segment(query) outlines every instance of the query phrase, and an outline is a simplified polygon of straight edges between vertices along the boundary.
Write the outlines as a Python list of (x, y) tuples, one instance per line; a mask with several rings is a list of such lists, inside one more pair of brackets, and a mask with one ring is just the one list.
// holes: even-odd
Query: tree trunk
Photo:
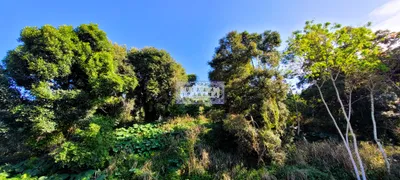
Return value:
[(340, 95), (335, 83), (336, 82), (333, 78), (332, 74), (330, 75), (336, 94), (337, 98), (341, 106), (341, 108), (347, 122), (347, 126), (348, 126), (353, 139), (353, 143), (354, 151), (356, 155), (360, 168), (363, 180), (366, 180), (366, 176), (364, 166), (361, 157), (359, 153), (358, 147), (357, 140), (351, 125), (349, 117), (348, 117), (344, 106), (342, 101), (340, 97)]
[(295, 99), (295, 103), (296, 113), (297, 129), (297, 134), (299, 137), (300, 134), (301, 129), (300, 131), (300, 125), (299, 114), (297, 104), (297, 99)]
[(373, 88), (371, 88), (370, 91), (371, 110), (371, 117), (373, 125), (373, 133), (374, 139), (376, 142), (381, 152), (385, 162), (388, 173), (390, 174), (390, 164), (388, 160), (387, 156), (381, 143), (379, 139), (378, 138), (377, 134), (377, 130), (375, 118), (374, 113), (374, 101)]
[[(349, 98), (348, 107), (349, 108), (348, 111), (349, 122), (350, 122), (352, 106), (352, 89), (349, 94)], [(347, 124), (346, 129), (346, 141), (349, 145), (349, 138), (348, 140), (349, 132), (349, 124)]]
[(335, 126), (338, 131), (340, 136), (344, 143), (346, 149), (348, 153), (354, 169), (355, 175), (356, 173), (357, 180), (360, 180), (360, 175), (358, 169), (358, 168), (353, 157), (353, 155), (350, 148), (348, 143), (346, 141), (345, 137), (344, 137), (342, 132), (339, 127), (329, 108), (329, 107), (326, 102), (323, 96), (320, 86), (316, 85), (318, 89), (320, 96), (328, 112), (328, 113), (332, 120)]

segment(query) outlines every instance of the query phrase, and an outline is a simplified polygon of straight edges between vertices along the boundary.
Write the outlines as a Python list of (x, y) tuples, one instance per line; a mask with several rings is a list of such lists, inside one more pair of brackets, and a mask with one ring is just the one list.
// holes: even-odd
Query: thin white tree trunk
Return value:
[(300, 134), (300, 130), (301, 132), (300, 127), (299, 112), (298, 113), (297, 99), (295, 99), (295, 103), (296, 113), (297, 127), (297, 134), (299, 137)]
[(344, 138), (343, 134), (338, 125), (335, 118), (333, 116), (323, 96), (320, 86), (319, 86), (316, 84), (317, 87), (321, 98), (323, 103), (325, 106), (328, 112), (328, 113), (332, 120), (335, 126), (338, 131), (340, 136), (344, 143), (346, 149), (348, 153), (352, 164), (354, 169), (354, 171), (358, 180), (360, 180), (360, 176), (358, 168), (356, 163), (353, 157), (353, 155), (349, 145), (346, 141), (345, 136)]
[(358, 147), (357, 140), (351, 125), (350, 122), (350, 120), (348, 116), (342, 101), (340, 97), (340, 95), (335, 82), (336, 82), (333, 78), (332, 74), (330, 74), (331, 80), (333, 84), (334, 88), (335, 89), (337, 98), (341, 106), (341, 108), (347, 122), (347, 126), (348, 126), (353, 139), (353, 143), (354, 151), (356, 155), (360, 168), (363, 180), (366, 180), (366, 176), (364, 166), (361, 157), (359, 153)]
[[(348, 113), (349, 121), (350, 122), (351, 115), (352, 105), (352, 89), (349, 94), (349, 99), (348, 108), (349, 106)], [(349, 132), (349, 123), (348, 123), (347, 122), (346, 131), (346, 141), (348, 145), (349, 143), (349, 138), (348, 140)]]
[(383, 147), (379, 139), (378, 138), (377, 131), (376, 122), (374, 114), (374, 101), (373, 88), (371, 88), (370, 91), (371, 110), (371, 117), (373, 125), (373, 131), (374, 139), (376, 142), (381, 152), (385, 162), (388, 173), (390, 174), (390, 164), (388, 160), (387, 156)]
[(346, 135), (346, 141), (348, 145), (349, 143), (349, 137), (348, 139), (349, 135), (349, 125), (347, 124), (346, 128), (346, 132), (345, 137)]

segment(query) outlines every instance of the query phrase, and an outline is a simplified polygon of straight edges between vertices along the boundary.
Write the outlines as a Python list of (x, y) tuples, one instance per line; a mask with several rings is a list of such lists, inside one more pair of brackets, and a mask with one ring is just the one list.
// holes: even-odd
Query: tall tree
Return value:
[[(364, 167), (358, 151), (357, 139), (350, 122), (352, 109), (352, 94), (353, 90), (359, 87), (363, 81), (362, 76), (367, 73), (373, 73), (373, 71), (383, 67), (380, 61), (377, 57), (380, 51), (378, 46), (373, 43), (375, 36), (373, 32), (366, 27), (342, 27), (336, 23), (332, 27), (330, 23), (320, 24), (316, 24), (307, 21), (303, 31), (295, 31), (293, 37), (289, 41), (289, 52), (294, 54), (293, 55), (303, 63), (303, 67), (304, 77), (310, 80), (318, 89), (320, 97), (337, 129), (344, 143), (354, 167), (354, 170), (358, 179), (360, 178), (358, 168), (353, 157), (348, 138), (348, 132), (351, 133), (353, 140), (353, 146), (361, 173), (362, 178), (366, 179)], [(346, 134), (344, 136), (336, 120), (340, 117), (334, 117), (322, 93), (321, 88), (326, 81), (330, 81), (333, 88), (335, 90), (336, 98), (340, 105), (341, 113), (344, 117), (346, 121)], [(337, 86), (337, 81), (340, 76), (344, 77), (345, 87), (343, 92)], [(346, 95), (348, 101), (347, 110), (344, 103), (343, 95)]]
[[(208, 74), (211, 81), (225, 81), (225, 112), (233, 115), (223, 122), (227, 130), (235, 134), (238, 138), (238, 142), (251, 142), (243, 147), (249, 147), (243, 150), (250, 152), (256, 152), (260, 161), (269, 158), (279, 161), (278, 155), (273, 153), (278, 152), (281, 142), (280, 138), (286, 125), (285, 121), (288, 114), (285, 106), (282, 102), (285, 98), (287, 90), (287, 85), (283, 82), (283, 78), (277, 69), (279, 61), (279, 52), (275, 49), (281, 44), (280, 36), (277, 32), (267, 31), (261, 34), (244, 32), (240, 33), (234, 31), (227, 34), (227, 36), (221, 39), (217, 48), (213, 59), (209, 63), (213, 70)], [(240, 127), (244, 126), (254, 130), (248, 131)]]
[(390, 164), (382, 144), (380, 139), (378, 138), (377, 125), (375, 117), (375, 95), (376, 91), (381, 89), (386, 86), (385, 81), (390, 81), (386, 83), (398, 88), (396, 81), (398, 82), (398, 74), (396, 71), (398, 66), (399, 52), (399, 47), (392, 48), (392, 46), (399, 43), (400, 37), (400, 33), (396, 33), (387, 31), (380, 31), (376, 32), (376, 42), (387, 49), (385, 51), (379, 54), (379, 57), (387, 67), (385, 67), (385, 71), (378, 71), (381, 69), (375, 70), (375, 73), (371, 73), (371, 71), (365, 74), (364, 75), (366, 81), (367, 87), (370, 93), (371, 116), (373, 127), (373, 133), (374, 141), (376, 142), (383, 157), (384, 158), (388, 173), (390, 173)]
[(0, 67), (0, 128), (8, 123), (13, 123), (11, 122), (5, 122), (8, 121), (12, 121), (12, 118), (9, 117), (13, 115), (12, 114), (11, 111), (13, 107), (20, 103), (21, 102), (20, 95), (19, 91), (13, 87), (10, 81), (10, 79), (5, 73), (5, 71), (1, 65)]
[(195, 74), (190, 74), (186, 75), (188, 76), (188, 81), (191, 82), (196, 82), (197, 80), (197, 75)]
[[(106, 121), (110, 119), (93, 118), (93, 115), (109, 115), (113, 113), (104, 111), (105, 105), (118, 102), (119, 97), (133, 90), (137, 83), (136, 77), (131, 73), (122, 73), (117, 69), (122, 65), (119, 61), (114, 59), (114, 50), (105, 33), (95, 24), (83, 24), (74, 29), (72, 26), (61, 26), (57, 28), (47, 25), (40, 27), (27, 27), (22, 30), (19, 40), (22, 44), (13, 50), (9, 51), (5, 59), (6, 72), (18, 86), (23, 88), (28, 94), (30, 101), (11, 110), (18, 116), (17, 121), (26, 123), (24, 132), (32, 134), (31, 144), (39, 150), (47, 152), (53, 150), (51, 154), (62, 162), (76, 164), (78, 154), (71, 153), (71, 151), (84, 150), (85, 147), (79, 145), (79, 141), (84, 139), (84, 133), (79, 133), (79, 129), (86, 129), (90, 127), (100, 126), (108, 123), (99, 123), (99, 119)], [(104, 144), (101, 154), (97, 157), (90, 153), (85, 155), (91, 156), (81, 160), (89, 159), (94, 160), (90, 166), (96, 166), (105, 162), (104, 153), (108, 153), (108, 144)], [(82, 138), (71, 138), (76, 136)]]
[(140, 50), (136, 49), (131, 49), (128, 55), (129, 63), (134, 66), (134, 69), (139, 81), (138, 87), (135, 91), (135, 97), (136, 101), (135, 105), (139, 108), (143, 108), (144, 114), (145, 121), (154, 121), (161, 117), (168, 116), (168, 110), (174, 102), (176, 91), (176, 83), (180, 81), (187, 81), (187, 77), (184, 70), (181, 65), (176, 62), (166, 51), (157, 49), (152, 47), (148, 47)]
[(18, 142), (22, 141), (27, 136), (23, 135), (17, 133), (23, 125), (21, 122), (15, 121), (15, 117), (12, 112), (13, 108), (17, 106), (22, 102), (21, 94), (12, 84), (11, 79), (5, 73), (4, 69), (0, 65), (0, 156), (4, 157), (0, 163), (6, 161), (11, 158), (13, 154), (17, 154), (19, 152), (29, 153), (29, 152), (24, 145)]

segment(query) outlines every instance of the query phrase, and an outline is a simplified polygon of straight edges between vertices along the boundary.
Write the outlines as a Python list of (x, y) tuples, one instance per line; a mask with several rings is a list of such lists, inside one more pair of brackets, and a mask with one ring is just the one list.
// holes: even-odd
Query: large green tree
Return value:
[(128, 55), (128, 61), (133, 66), (139, 81), (138, 88), (134, 91), (136, 101), (135, 105), (137, 109), (142, 108), (144, 115), (145, 121), (154, 121), (162, 117), (168, 116), (168, 110), (174, 102), (176, 92), (176, 83), (180, 81), (186, 81), (187, 77), (182, 66), (175, 61), (165, 50), (161, 50), (151, 47), (140, 49), (131, 49)]
[[(267, 31), (261, 34), (244, 32), (240, 33), (234, 31), (227, 34), (227, 36), (221, 39), (219, 45), (216, 49), (214, 57), (210, 63), (212, 70), (209, 74), (210, 81), (224, 81), (225, 85), (225, 109), (226, 113), (231, 114), (224, 124), (227, 130), (235, 134), (238, 138), (238, 142), (245, 142), (244, 150), (251, 153), (256, 152), (260, 162), (269, 157), (279, 160), (277, 153), (281, 143), (280, 138), (286, 125), (286, 119), (288, 114), (285, 105), (281, 102), (286, 98), (287, 88), (277, 67), (279, 63), (279, 53), (276, 49), (281, 43), (280, 36), (277, 32)], [(254, 129), (249, 132), (245, 129)], [(237, 128), (244, 126), (246, 128)]]
[[(307, 21), (303, 31), (296, 31), (293, 36), (289, 41), (289, 51), (294, 56), (296, 60), (300, 60), (305, 78), (310, 82), (317, 87), (320, 97), (344, 144), (352, 161), (356, 176), (359, 180), (359, 169), (363, 179), (366, 179), (364, 167), (358, 151), (357, 139), (353, 129), (351, 121), (352, 111), (352, 95), (354, 90), (368, 86), (369, 77), (385, 67), (381, 62), (378, 57), (380, 53), (380, 48), (375, 42), (376, 35), (367, 27), (342, 27), (338, 24), (332, 25), (330, 23), (320, 24), (316, 24)], [(332, 88), (341, 112), (338, 116), (334, 116), (322, 90), (323, 85), (328, 85)], [(345, 133), (343, 133), (337, 121), (342, 115), (345, 119), (346, 129)], [(350, 146), (349, 133), (351, 134), (354, 152), (359, 165), (357, 165)], [(373, 109), (371, 111), (373, 124), (375, 124)], [(339, 88), (339, 82), (343, 82), (343, 89)], [(374, 133), (376, 128), (374, 125)]]
[(111, 116), (116, 113), (107, 111), (109, 105), (121, 102), (127, 94), (135, 89), (137, 81), (132, 70), (123, 69), (125, 65), (104, 32), (95, 24), (84, 24), (74, 28), (70, 26), (61, 26), (57, 28), (49, 25), (41, 27), (27, 27), (22, 30), (19, 40), (22, 44), (13, 50), (9, 51), (5, 59), (6, 72), (18, 86), (28, 93), (28, 102), (15, 107), (12, 111), (17, 117), (16, 121), (24, 123), (24, 133), (29, 133), (31, 137), (29, 141), (36, 149), (45, 152), (52, 151), (51, 154), (59, 161), (68, 165), (84, 165), (76, 161), (88, 161), (87, 166), (96, 166), (104, 164), (106, 155), (109, 150), (110, 143), (104, 139), (105, 144), (96, 146), (103, 152), (91, 149), (99, 154), (98, 158), (81, 142), (90, 141), (85, 137), (88, 133), (83, 133), (82, 130), (95, 131), (99, 135), (91, 134), (92, 138), (102, 139), (103, 131), (109, 129), (101, 125), (113, 126), (116, 122), (100, 122), (113, 120), (108, 118), (100, 118), (92, 117), (97, 115)]

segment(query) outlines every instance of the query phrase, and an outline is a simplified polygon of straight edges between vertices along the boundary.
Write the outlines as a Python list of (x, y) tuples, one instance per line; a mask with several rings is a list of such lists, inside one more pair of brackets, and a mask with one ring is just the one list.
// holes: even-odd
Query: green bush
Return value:
[(132, 177), (136, 177), (142, 175), (143, 175), (142, 167), (144, 167), (146, 162), (149, 158), (148, 157), (140, 156), (137, 154), (133, 154), (123, 151), (115, 155), (111, 161), (110, 165), (107, 169), (108, 173), (108, 179), (131, 179)]
[(236, 142), (239, 148), (240, 155), (250, 156), (255, 154), (257, 159), (257, 163), (263, 162), (266, 160), (270, 160), (272, 163), (283, 164), (285, 160), (285, 154), (281, 148), (281, 140), (279, 134), (275, 131), (266, 127), (261, 128), (257, 128), (252, 122), (248, 120), (242, 115), (229, 115), (228, 118), (223, 121), (224, 129), (236, 137)]
[(220, 109), (213, 109), (209, 110), (206, 114), (206, 117), (210, 118), (213, 122), (217, 122), (221, 121), (226, 118), (225, 115), (225, 111)]
[(192, 117), (196, 117), (200, 115), (200, 105), (194, 104), (187, 104), (189, 105), (181, 104), (174, 104), (174, 105), (170, 107), (169, 112), (171, 117), (179, 117), (188, 115)]
[(282, 179), (301, 180), (321, 180), (332, 179), (333, 177), (327, 173), (321, 171), (311, 166), (288, 166), (281, 169), (277, 172), (277, 175), (278, 179)]
[(254, 169), (249, 169), (240, 164), (241, 165), (237, 165), (228, 171), (224, 172), (219, 179), (229, 180), (232, 179), (248, 180), (259, 179), (263, 179), (267, 180), (268, 179), (274, 180), (276, 179), (274, 175), (271, 174), (268, 170), (264, 168)]
[(125, 151), (131, 153), (145, 156), (149, 156), (155, 150), (159, 150), (163, 145), (161, 139), (165, 131), (161, 130), (158, 125), (153, 124), (149, 124), (141, 125), (135, 124), (131, 127), (127, 128), (122, 128), (116, 129), (115, 133), (117, 142), (115, 147), (113, 148), (114, 152)]
[(77, 168), (77, 169), (86, 168), (99, 168), (103, 167), (110, 158), (110, 151), (114, 144), (113, 124), (114, 122), (111, 118), (100, 116), (95, 116), (90, 119), (90, 123), (88, 124), (87, 128), (83, 129), (77, 129), (74, 133), (73, 140), (64, 142), (62, 145), (51, 153), (56, 161), (54, 162), (58, 162), (62, 165), (72, 169)]

